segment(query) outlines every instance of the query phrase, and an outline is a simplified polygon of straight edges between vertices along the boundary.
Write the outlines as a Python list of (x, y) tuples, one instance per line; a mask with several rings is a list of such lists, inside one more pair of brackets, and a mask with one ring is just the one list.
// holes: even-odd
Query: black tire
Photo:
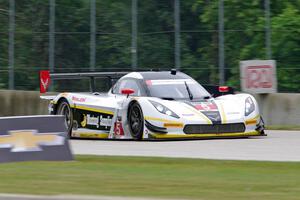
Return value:
[(72, 134), (73, 120), (73, 112), (69, 104), (66, 100), (63, 100), (59, 103), (58, 108), (56, 114), (57, 115), (61, 115), (65, 116), (65, 123), (67, 130), (67, 132), (69, 136), (70, 139)]
[(143, 139), (144, 123), (144, 119), (141, 107), (140, 106), (137, 102), (134, 102), (134, 103), (130, 105), (128, 112), (128, 119), (129, 129), (132, 137), (136, 140), (141, 140)]
[(261, 135), (265, 135), (265, 130), (264, 121), (262, 117), (260, 117), (260, 120), (258, 124), (257, 123), (257, 127), (256, 130), (260, 132)]

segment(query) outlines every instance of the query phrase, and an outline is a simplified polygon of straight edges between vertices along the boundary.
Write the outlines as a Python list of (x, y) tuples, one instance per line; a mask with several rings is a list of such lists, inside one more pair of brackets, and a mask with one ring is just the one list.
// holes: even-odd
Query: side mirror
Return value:
[(219, 86), (219, 92), (223, 93), (228, 92), (229, 92), (229, 87), (227, 86)]
[(131, 94), (135, 93), (135, 90), (134, 90), (130, 88), (125, 88), (121, 90), (121, 93), (126, 95), (129, 96)]

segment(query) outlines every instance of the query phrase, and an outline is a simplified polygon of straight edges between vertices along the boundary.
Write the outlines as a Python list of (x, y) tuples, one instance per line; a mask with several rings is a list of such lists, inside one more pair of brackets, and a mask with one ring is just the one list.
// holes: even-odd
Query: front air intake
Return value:
[(191, 124), (185, 125), (184, 130), (183, 130), (185, 134), (199, 134), (218, 133), (234, 133), (243, 132), (245, 131), (245, 127), (244, 123), (232, 123), (228, 124), (213, 124), (209, 125), (205, 124)]

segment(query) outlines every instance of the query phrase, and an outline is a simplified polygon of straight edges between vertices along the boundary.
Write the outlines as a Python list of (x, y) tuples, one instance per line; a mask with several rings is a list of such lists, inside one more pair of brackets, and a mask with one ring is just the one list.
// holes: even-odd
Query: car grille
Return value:
[(232, 123), (230, 124), (214, 124), (210, 125), (204, 124), (198, 125), (200, 124), (194, 124), (186, 125), (183, 130), (185, 134), (198, 134), (217, 133), (232, 133), (243, 132), (245, 131), (245, 127), (244, 123)]

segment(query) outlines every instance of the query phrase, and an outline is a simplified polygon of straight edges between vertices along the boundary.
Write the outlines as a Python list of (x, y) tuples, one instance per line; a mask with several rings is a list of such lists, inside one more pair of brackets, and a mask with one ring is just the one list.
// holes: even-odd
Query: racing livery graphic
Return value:
[[(56, 96), (41, 96), (41, 98), (50, 100), (49, 110), (50, 114), (57, 115), (64, 115), (66, 124), (70, 137), (89, 138), (132, 139), (136, 140), (190, 138), (240, 137), (259, 136), (265, 135), (264, 130), (264, 124), (259, 112), (258, 105), (254, 97), (248, 94), (226, 94), (215, 98), (201, 85), (189, 76), (183, 73), (174, 70), (170, 71), (156, 71), (123, 73), (103, 73), (99, 72), (91, 73), (78, 73), (50, 74), (51, 79), (90, 78), (90, 86), (92, 91), (88, 93), (61, 93)], [(118, 80), (107, 93), (99, 93), (95, 87), (94, 79), (98, 77), (107, 77)], [(223, 94), (227, 87), (221, 87)]]

